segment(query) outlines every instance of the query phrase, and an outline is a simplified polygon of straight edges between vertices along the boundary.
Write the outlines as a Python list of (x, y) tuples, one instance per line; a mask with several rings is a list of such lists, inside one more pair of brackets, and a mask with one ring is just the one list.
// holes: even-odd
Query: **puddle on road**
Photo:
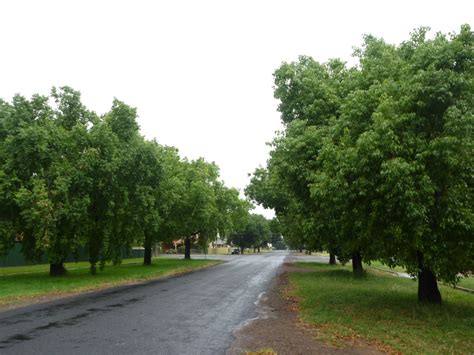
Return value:
[(32, 339), (30, 336), (22, 334), (17, 334), (15, 335), (10, 337), (5, 340), (1, 341), (0, 342), (0, 349), (2, 349), (6, 348), (10, 345), (24, 341), (27, 341)]
[[(59, 325), (58, 322), (51, 322), (47, 324), (46, 325), (35, 328), (35, 330), (45, 330), (50, 328), (57, 327)], [(28, 338), (27, 340), (29, 340)]]
[(257, 320), (262, 319), (267, 319), (276, 318), (273, 314), (274, 309), (271, 307), (269, 307), (264, 304), (268, 299), (266, 296), (266, 292), (264, 291), (259, 294), (256, 301), (254, 302), (256, 309), (257, 316), (253, 318), (248, 319), (242, 322), (234, 329), (232, 333), (235, 334), (244, 328), (248, 326)]
[(264, 291), (262, 292), (258, 295), (258, 296), (256, 301), (254, 302), (255, 306), (258, 306), (263, 296), (266, 292)]
[(12, 341), (18, 341), (31, 340), (32, 338), (26, 335), (22, 334), (18, 334), (16, 335), (15, 335), (6, 340), (1, 342), (3, 344), (7, 344), (11, 342)]
[[(274, 308), (270, 307), (265, 304), (268, 299), (266, 295), (267, 291), (263, 291), (258, 295), (257, 300), (253, 303), (256, 307), (255, 311), (257, 315), (256, 317), (248, 319), (240, 323), (232, 332), (234, 335), (238, 332), (243, 328), (260, 319), (266, 319), (275, 318), (274, 313)], [(270, 262), (270, 267), (254, 276), (248, 281), (247, 287), (254, 287), (258, 285), (262, 285), (275, 277), (279, 272), (279, 266), (281, 266), (284, 258), (277, 258), (279, 259)]]

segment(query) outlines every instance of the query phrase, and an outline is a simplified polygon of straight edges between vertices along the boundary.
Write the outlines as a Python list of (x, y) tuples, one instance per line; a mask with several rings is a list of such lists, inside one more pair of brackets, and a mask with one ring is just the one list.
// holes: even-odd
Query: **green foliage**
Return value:
[(427, 28), (422, 28), (414, 32), (409, 40), (396, 47), (372, 36), (365, 36), (363, 46), (354, 52), (360, 64), (352, 69), (336, 59), (322, 65), (308, 57), (300, 57), (298, 62), (284, 63), (275, 73), (275, 97), (280, 100), (279, 108), (285, 128), (272, 143), (272, 152), (266, 168), (257, 169), (246, 192), (252, 199), (275, 210), (289, 246), (335, 251), (341, 261), (348, 261), (353, 253), (360, 253), (366, 261), (382, 259), (388, 264), (405, 266), (414, 276), (425, 270), (448, 282), (455, 282), (458, 275), (474, 270), (474, 179), (474, 110), (474, 36), (469, 26), (463, 25), (459, 34), (447, 36), (439, 33), (432, 39), (426, 39)]
[[(1, 185), (9, 187), (4, 192), (6, 206), (8, 210), (9, 233), (1, 234), (2, 244), (10, 245), (15, 238), (22, 239), (25, 254), (31, 258), (35, 258), (47, 252), (52, 263), (61, 263), (65, 256), (76, 251), (85, 232), (86, 219), (85, 215), (89, 199), (87, 192), (81, 188), (83, 184), (83, 175), (80, 169), (84, 145), (84, 138), (87, 134), (86, 121), (78, 119), (80, 112), (73, 121), (72, 107), (82, 107), (77, 104), (78, 96), (58, 96), (58, 109), (49, 108), (46, 97), (34, 96), (30, 102), (16, 95), (2, 124), (7, 134), (2, 143), (2, 168), (6, 181)], [(84, 117), (90, 117), (90, 113), (81, 111)], [(66, 87), (63, 91), (73, 93)]]
[(120, 263), (122, 249), (141, 242), (151, 255), (151, 247), (155, 242), (184, 238), (199, 233), (199, 240), (204, 244), (219, 233), (224, 236), (237, 227), (251, 205), (240, 198), (237, 190), (228, 188), (219, 179), (218, 167), (201, 159), (193, 161), (182, 160), (175, 148), (161, 146), (155, 141), (148, 141), (138, 134), (137, 110), (115, 99), (110, 111), (101, 117), (90, 111), (81, 103), (80, 93), (68, 87), (53, 88), (50, 97), (35, 95), (29, 100), (17, 94), (10, 104), (0, 99), (0, 253), (6, 253), (17, 240), (21, 240), (23, 253), (32, 260), (47, 254), (51, 263), (61, 265), (68, 255), (76, 255), (80, 247), (87, 247), (92, 273), (97, 273), (97, 265), (103, 268), (107, 262)]
[(139, 132), (139, 127), (137, 121), (137, 110), (116, 99), (114, 99), (112, 107), (109, 113), (105, 116), (105, 120), (111, 129), (117, 136), (122, 142), (128, 142), (134, 138)]
[(245, 223), (241, 224), (229, 237), (228, 240), (242, 249), (251, 247), (256, 248), (265, 247), (267, 243), (271, 242), (270, 221), (263, 216), (258, 214), (248, 214), (246, 217)]

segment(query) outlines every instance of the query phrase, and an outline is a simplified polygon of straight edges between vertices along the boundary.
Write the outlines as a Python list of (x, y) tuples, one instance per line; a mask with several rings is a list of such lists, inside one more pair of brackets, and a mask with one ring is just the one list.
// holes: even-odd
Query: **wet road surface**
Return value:
[(123, 354), (127, 353), (166, 354), (223, 354), (233, 341), (232, 331), (256, 316), (255, 305), (259, 297), (267, 288), (288, 254), (279, 252), (270, 254), (256, 255), (229, 256), (226, 263), (189, 274), (141, 285), (128, 286), (39, 305), (30, 306), (0, 313), (0, 354)]

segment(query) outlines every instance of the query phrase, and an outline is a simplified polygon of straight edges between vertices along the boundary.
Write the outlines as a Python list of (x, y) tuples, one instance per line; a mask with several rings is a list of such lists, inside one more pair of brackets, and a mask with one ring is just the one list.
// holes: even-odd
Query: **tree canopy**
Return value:
[(260, 250), (261, 247), (266, 247), (271, 240), (270, 221), (260, 214), (247, 214), (245, 219), (230, 235), (228, 239), (234, 244), (240, 247), (242, 255), (244, 252), (245, 248), (252, 248)]
[(108, 260), (119, 264), (124, 250), (128, 250), (134, 245), (143, 245), (145, 250), (144, 265), (151, 264), (151, 250), (154, 243), (183, 238), (189, 241), (192, 236), (199, 234), (199, 241), (205, 241), (230, 234), (249, 213), (250, 203), (240, 198), (237, 190), (227, 187), (219, 178), (218, 166), (201, 159), (190, 161), (179, 156), (177, 149), (144, 139), (139, 132), (137, 110), (115, 99), (109, 112), (99, 116), (82, 105), (80, 93), (68, 87), (52, 88), (50, 96), (35, 95), (29, 100), (17, 94), (10, 103), (0, 100), (0, 253), (7, 253), (17, 241), (21, 241), (23, 254), (32, 260), (46, 255), (50, 263), (52, 275), (64, 274), (64, 260), (85, 248), (88, 254), (92, 273), (97, 273), (97, 265), (103, 268)]
[(369, 35), (365, 36), (363, 45), (354, 52), (360, 64), (350, 68), (338, 59), (321, 64), (309, 57), (300, 57), (297, 62), (285, 63), (275, 71), (275, 97), (280, 100), (279, 109), (285, 128), (273, 142), (271, 155), (266, 167), (257, 169), (246, 191), (249, 196), (266, 207), (274, 208), (285, 235), (293, 246), (303, 245), (310, 249), (327, 249), (344, 261), (352, 259), (355, 272), (361, 272), (362, 261), (381, 260), (390, 265), (402, 265), (419, 279), (419, 301), (442, 302), (436, 283), (437, 278), (453, 284), (461, 274), (474, 270), (473, 156), (474, 98), (474, 36), (469, 26), (464, 24), (458, 34), (445, 35), (438, 32), (431, 40), (427, 38), (428, 28), (421, 28), (413, 32), (410, 39), (396, 46)]

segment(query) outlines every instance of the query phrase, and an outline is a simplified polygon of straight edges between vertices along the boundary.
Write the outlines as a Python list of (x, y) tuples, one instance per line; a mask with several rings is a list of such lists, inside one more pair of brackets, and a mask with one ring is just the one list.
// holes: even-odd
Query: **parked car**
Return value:
[(237, 255), (240, 254), (240, 250), (236, 248), (237, 249), (232, 249), (234, 250), (230, 253), (233, 255)]

